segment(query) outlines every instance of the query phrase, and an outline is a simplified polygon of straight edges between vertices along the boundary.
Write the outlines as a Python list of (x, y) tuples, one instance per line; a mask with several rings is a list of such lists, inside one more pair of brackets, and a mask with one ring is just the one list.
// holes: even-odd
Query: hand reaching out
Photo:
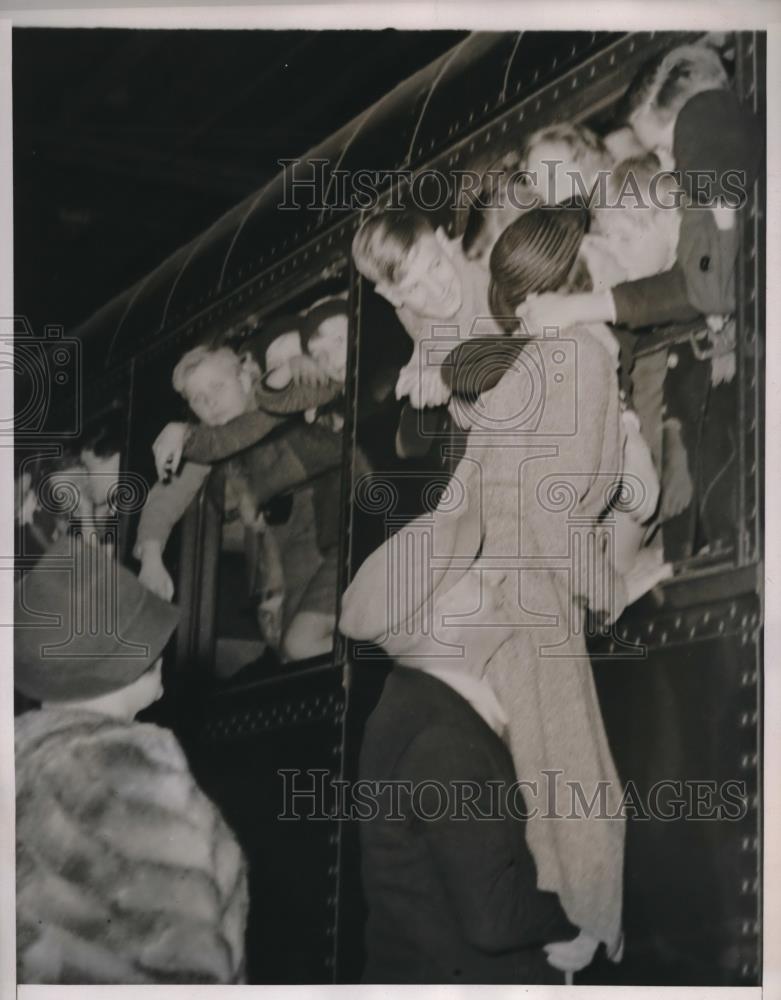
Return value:
[(311, 356), (304, 354), (293, 356), (288, 362), (291, 378), (295, 384), (313, 386), (324, 385), (328, 383), (329, 377)]
[(417, 409), (440, 406), (448, 403), (451, 394), (442, 377), (440, 366), (420, 366), (416, 357), (401, 370), (396, 386), (396, 398), (400, 399), (407, 395), (412, 406)]
[(183, 449), (188, 427), (187, 423), (177, 422), (170, 422), (162, 430), (153, 444), (153, 451), (158, 478), (162, 480), (168, 475), (176, 472), (181, 462)]
[(166, 601), (171, 601), (174, 593), (174, 584), (161, 559), (150, 557), (143, 559), (138, 578), (145, 587)]
[(563, 329), (578, 321), (579, 317), (573, 314), (572, 301), (572, 296), (559, 293), (550, 293), (536, 294), (532, 293), (523, 302), (516, 310), (516, 315), (521, 322), (521, 326), (517, 334), (521, 336), (542, 337), (546, 328), (552, 328)]

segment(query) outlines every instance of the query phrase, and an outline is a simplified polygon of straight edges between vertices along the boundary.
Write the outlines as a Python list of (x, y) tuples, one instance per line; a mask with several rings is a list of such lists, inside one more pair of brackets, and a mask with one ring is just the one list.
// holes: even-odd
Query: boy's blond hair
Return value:
[(241, 358), (228, 346), (212, 347), (205, 345), (198, 345), (183, 355), (175, 367), (172, 374), (172, 384), (175, 391), (186, 398), (186, 385), (187, 381), (194, 371), (204, 363), (217, 358), (233, 363), (237, 372), (241, 365)]
[(581, 166), (588, 165), (596, 169), (609, 168), (611, 159), (609, 152), (603, 140), (593, 130), (582, 124), (569, 122), (564, 122), (546, 126), (536, 131), (525, 141), (521, 159), (525, 162), (532, 148), (542, 142), (563, 142), (571, 149), (573, 160)]
[(414, 210), (384, 210), (366, 220), (355, 234), (352, 245), (352, 253), (355, 264), (360, 273), (371, 282), (397, 284), (404, 276), (404, 270), (409, 251), (420, 236), (428, 232), (433, 234), (433, 228), (424, 215)]

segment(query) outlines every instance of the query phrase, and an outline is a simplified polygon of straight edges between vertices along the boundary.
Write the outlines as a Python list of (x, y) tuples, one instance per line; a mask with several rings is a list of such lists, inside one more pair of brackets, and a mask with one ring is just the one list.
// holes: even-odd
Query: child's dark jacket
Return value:
[[(698, 207), (697, 189), (716, 195), (749, 193), (762, 164), (764, 146), (763, 131), (759, 120), (729, 90), (711, 90), (695, 95), (681, 110), (676, 121), (673, 153), (688, 200), (683, 206), (676, 262), (673, 268), (661, 274), (617, 285), (612, 289), (616, 322), (633, 329), (696, 319), (699, 315), (728, 314), (735, 310), (735, 268), (739, 245), (738, 219), (732, 229), (720, 230), (709, 207)], [(706, 174), (712, 177), (710, 186)]]
[[(525, 823), (510, 816), (483, 820), (467, 813), (467, 818), (424, 820), (413, 817), (408, 796), (400, 796), (402, 820), (384, 819), (387, 796), (380, 796), (379, 817), (360, 823), (363, 880), (369, 912), (366, 934), (367, 961), (363, 978), (368, 983), (515, 983), (560, 981), (545, 961), (540, 947), (544, 942), (572, 939), (578, 930), (568, 921), (555, 894), (538, 890), (536, 869), (525, 840)], [(491, 814), (489, 781), (501, 783), (508, 792), (517, 780), (508, 748), (467, 702), (443, 681), (417, 670), (396, 666), (386, 681), (384, 692), (368, 723), (360, 758), (360, 778), (370, 781), (440, 782), (450, 793), (454, 782), (473, 782), (480, 790), (471, 808)], [(437, 793), (421, 799), (424, 812), (436, 813)], [(516, 811), (522, 817), (524, 806), (519, 788)]]

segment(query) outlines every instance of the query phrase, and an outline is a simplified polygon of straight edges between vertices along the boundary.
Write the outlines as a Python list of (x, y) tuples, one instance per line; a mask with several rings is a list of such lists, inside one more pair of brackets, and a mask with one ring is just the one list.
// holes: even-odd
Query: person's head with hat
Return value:
[(161, 654), (179, 620), (179, 609), (148, 591), (132, 572), (112, 559), (105, 546), (87, 544), (79, 535), (61, 538), (17, 584), (14, 597), (14, 674), (17, 691), (49, 708), (79, 709), (97, 712), (128, 721), (162, 695)]
[(499, 323), (510, 332), (517, 328), (516, 310), (530, 295), (569, 289), (577, 278), (581, 245), (589, 225), (589, 212), (584, 206), (570, 205), (539, 207), (526, 212), (505, 229), (494, 246), (490, 259), (491, 281), (489, 289), (489, 302), (492, 313)]
[(760, 170), (764, 145), (761, 123), (751, 110), (743, 105), (730, 87), (729, 79), (718, 52), (705, 42), (676, 47), (657, 56), (641, 69), (624, 96), (624, 114), (642, 145), (659, 156), (663, 166), (675, 169), (690, 203), (697, 207), (741, 207)]
[(672, 165), (664, 159), (672, 156), (675, 125), (679, 112), (692, 97), (706, 91), (726, 91), (730, 85), (727, 74), (718, 52), (708, 44), (697, 43), (681, 45), (657, 54), (645, 63), (634, 77), (622, 99), (619, 115), (633, 130), (644, 149), (660, 154), (664, 167)]

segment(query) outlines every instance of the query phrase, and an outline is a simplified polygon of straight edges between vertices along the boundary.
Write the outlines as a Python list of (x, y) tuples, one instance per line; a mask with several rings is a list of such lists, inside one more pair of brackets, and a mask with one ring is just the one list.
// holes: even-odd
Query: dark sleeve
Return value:
[(615, 307), (616, 323), (633, 329), (661, 325), (674, 322), (686, 322), (697, 318), (702, 314), (690, 303), (685, 275), (681, 266), (677, 262), (672, 268), (660, 274), (619, 284), (611, 288)]
[[(539, 890), (534, 862), (525, 842), (525, 828), (521, 820), (509, 816), (499, 819), (483, 819), (476, 815), (453, 819), (451, 806), (441, 818), (416, 820), (430, 845), (430, 855), (451, 900), (466, 938), (475, 947), (487, 953), (499, 953), (574, 938), (579, 932), (567, 919), (556, 894)], [(491, 788), (485, 784), (493, 776), (489, 760), (483, 759), (462, 731), (446, 726), (432, 726), (417, 736), (399, 763), (398, 774), (414, 783), (437, 781), (444, 786), (448, 802), (454, 801), (454, 783), (469, 780), (480, 782), (480, 793), (474, 801), (475, 813), (491, 814)], [(421, 796), (421, 809), (428, 815), (436, 814), (438, 794), (431, 788), (432, 797)]]
[(210, 464), (224, 459), (255, 444), (288, 419), (290, 415), (281, 415), (271, 414), (261, 410), (256, 410), (243, 414), (223, 426), (212, 427), (201, 424), (191, 425), (183, 450), (184, 458), (199, 463)]
[(526, 342), (525, 338), (503, 337), (477, 338), (463, 341), (454, 348), (444, 361), (441, 371), (443, 380), (453, 394), (475, 399), (483, 392), (494, 388), (506, 372), (513, 367)]

